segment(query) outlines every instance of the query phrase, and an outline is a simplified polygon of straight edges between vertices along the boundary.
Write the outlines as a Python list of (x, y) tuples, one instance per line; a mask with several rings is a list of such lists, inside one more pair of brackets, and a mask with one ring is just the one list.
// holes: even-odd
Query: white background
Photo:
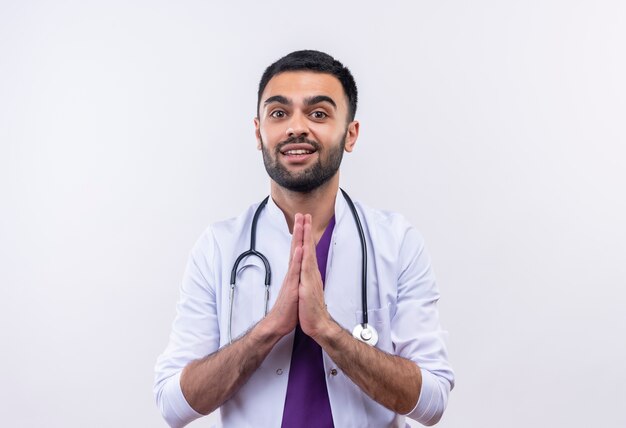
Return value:
[[(345, 158), (341, 185), (369, 205), (403, 212), (425, 235), (441, 287), (441, 320), (450, 333), (449, 351), (458, 380), (440, 427), (624, 427), (626, 387), (626, 167), (626, 3), (619, 1), (527, 1), (331, 2), (75, 1), (0, 1), (0, 425), (10, 427), (164, 427), (152, 396), (153, 362), (166, 345), (186, 257), (195, 240), (210, 222), (233, 216), (268, 192), (268, 183), (253, 133), (257, 84), (264, 67), (289, 51), (305, 48), (326, 50), (351, 68), (359, 84), (361, 133), (356, 151)], [(191, 425), (210, 426), (210, 417)]]

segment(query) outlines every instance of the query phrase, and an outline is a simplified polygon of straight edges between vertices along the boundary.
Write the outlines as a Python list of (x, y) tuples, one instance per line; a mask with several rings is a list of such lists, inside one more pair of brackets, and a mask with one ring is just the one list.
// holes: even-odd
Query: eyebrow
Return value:
[[(318, 96), (309, 97), (304, 100), (305, 105), (309, 106), (321, 103), (326, 102), (332, 105), (336, 110), (337, 106), (334, 100), (330, 97), (325, 95), (316, 95)], [(291, 106), (293, 104), (292, 101), (281, 95), (274, 95), (265, 100), (263, 104), (266, 106), (272, 103), (278, 103)]]
[(309, 106), (317, 104), (324, 102), (331, 104), (336, 110), (337, 106), (334, 100), (328, 96), (323, 95), (319, 95), (317, 96), (310, 97), (305, 99), (305, 105)]
[(264, 101), (264, 106), (265, 106), (272, 103), (278, 103), (287, 105), (291, 105), (293, 103), (285, 97), (281, 95), (276, 95), (270, 97)]

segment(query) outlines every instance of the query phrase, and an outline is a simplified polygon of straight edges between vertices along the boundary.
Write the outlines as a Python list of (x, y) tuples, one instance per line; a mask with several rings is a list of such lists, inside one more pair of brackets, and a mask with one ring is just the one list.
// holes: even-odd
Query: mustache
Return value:
[(281, 151), (281, 149), (287, 145), (292, 144), (306, 144), (310, 145), (317, 151), (321, 150), (321, 145), (315, 141), (309, 139), (304, 136), (299, 136), (297, 137), (289, 137), (288, 139), (281, 142), (277, 145), (275, 150), (277, 153)]

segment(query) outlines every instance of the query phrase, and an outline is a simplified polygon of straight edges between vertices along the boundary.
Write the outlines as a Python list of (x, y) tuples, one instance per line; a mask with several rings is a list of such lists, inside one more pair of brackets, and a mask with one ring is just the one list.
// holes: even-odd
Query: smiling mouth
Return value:
[(288, 159), (294, 162), (302, 162), (310, 158), (314, 154), (318, 152), (320, 148), (319, 144), (302, 136), (298, 138), (293, 137), (279, 144), (277, 148), (278, 152), (287, 159)]
[(294, 150), (288, 150), (282, 153), (285, 155), (302, 155), (311, 154), (315, 152), (314, 150), (296, 149), (292, 149)]

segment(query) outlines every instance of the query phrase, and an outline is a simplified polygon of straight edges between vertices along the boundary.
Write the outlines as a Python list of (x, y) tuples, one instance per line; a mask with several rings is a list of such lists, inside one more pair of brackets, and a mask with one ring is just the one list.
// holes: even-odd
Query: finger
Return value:
[(294, 225), (298, 224), (298, 228), (296, 236), (296, 240), (297, 240), (299, 244), (301, 244), (303, 237), (303, 231), (304, 221), (305, 219), (303, 215), (299, 213), (297, 213), (294, 219)]
[[(304, 218), (304, 225), (308, 226), (307, 231), (306, 242), (303, 235), (303, 244), (309, 247), (313, 251), (313, 255), (315, 254), (316, 244), (313, 233), (313, 229), (312, 216), (308, 213)], [(304, 235), (304, 230), (303, 233)]]
[(312, 228), (312, 217), (308, 214), (304, 216), (303, 239), (303, 266), (307, 269), (314, 271), (318, 269), (317, 265), (315, 244), (314, 242)]
[(298, 213), (294, 216), (294, 221), (292, 237), (290, 253), (290, 258), (292, 258), (294, 253), (295, 248), (302, 245), (303, 233), (303, 227), (304, 219), (302, 214)]
[(303, 251), (303, 258), (306, 259), (308, 258), (310, 251), (310, 243), (312, 231), (312, 227), (309, 214), (304, 215), (303, 228), (303, 239), (302, 243)]
[(293, 256), (289, 265), (288, 271), (286, 276), (288, 281), (293, 284), (293, 283), (298, 284), (300, 280), (300, 275), (302, 263), (303, 250), (301, 246), (297, 246), (294, 250)]

